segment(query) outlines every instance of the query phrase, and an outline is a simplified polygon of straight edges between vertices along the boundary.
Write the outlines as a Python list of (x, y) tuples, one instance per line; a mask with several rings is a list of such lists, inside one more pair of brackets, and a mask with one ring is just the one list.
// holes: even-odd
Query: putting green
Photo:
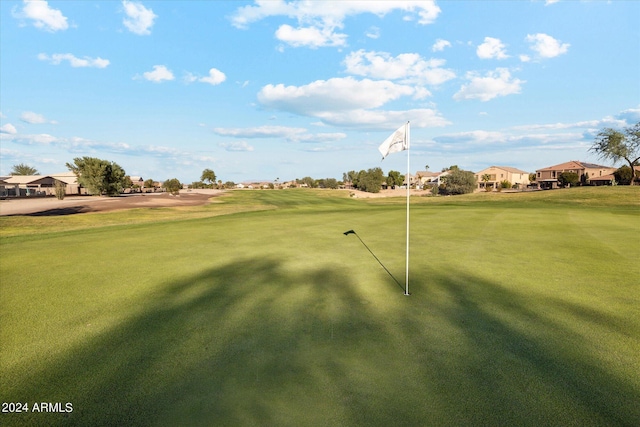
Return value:
[[(1, 425), (636, 425), (640, 417), (640, 271), (637, 260), (637, 239), (640, 234), (640, 192), (634, 188), (612, 187), (515, 194), (412, 199), (410, 297), (406, 295), (355, 236), (342, 233), (352, 228), (396, 279), (404, 286), (405, 240), (404, 199), (352, 200), (342, 192), (299, 190), (236, 192), (205, 208), (83, 215), (66, 218), (0, 218), (0, 225), (13, 231), (1, 239), (0, 278), (0, 394), (3, 402), (27, 403), (28, 413), (2, 413)], [(43, 402), (56, 413), (33, 412)]]

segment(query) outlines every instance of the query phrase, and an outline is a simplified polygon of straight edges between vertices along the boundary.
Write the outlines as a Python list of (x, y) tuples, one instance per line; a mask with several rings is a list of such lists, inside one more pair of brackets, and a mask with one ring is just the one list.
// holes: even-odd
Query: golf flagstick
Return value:
[(410, 213), (409, 215), (410, 197), (410, 124), (409, 120), (406, 124), (406, 131), (407, 161), (407, 190), (406, 213), (406, 263), (405, 286), (405, 291), (404, 295), (406, 296), (410, 295), (409, 290), (409, 221)]
[(399, 128), (382, 143), (378, 149), (382, 156), (383, 161), (389, 154), (401, 151), (407, 151), (407, 161), (406, 188), (407, 199), (406, 204), (406, 263), (405, 286), (405, 290), (404, 295), (410, 295), (409, 290), (409, 218), (410, 196), (410, 188), (411, 184), (410, 179), (410, 123), (408, 120), (404, 125)]

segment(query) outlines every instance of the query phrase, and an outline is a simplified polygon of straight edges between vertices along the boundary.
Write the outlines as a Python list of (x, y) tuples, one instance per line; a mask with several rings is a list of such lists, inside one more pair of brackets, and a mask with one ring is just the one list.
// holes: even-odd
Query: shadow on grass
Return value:
[[(140, 304), (140, 312), (61, 358), (53, 358), (45, 371), (26, 374), (1, 397), (14, 401), (37, 402), (73, 402), (71, 414), (13, 414), (2, 418), (5, 425), (360, 425), (633, 425), (640, 411), (632, 405), (640, 396), (639, 390), (599, 365), (572, 333), (532, 308), (532, 302), (492, 283), (457, 274), (430, 278), (430, 293), (418, 288), (410, 299), (391, 289), (383, 294), (390, 304), (361, 295), (349, 272), (340, 268), (291, 273), (279, 259), (250, 259), (225, 265), (157, 288), (159, 292)], [(413, 275), (414, 283), (426, 283), (420, 275)], [(536, 328), (520, 327), (519, 322)]]

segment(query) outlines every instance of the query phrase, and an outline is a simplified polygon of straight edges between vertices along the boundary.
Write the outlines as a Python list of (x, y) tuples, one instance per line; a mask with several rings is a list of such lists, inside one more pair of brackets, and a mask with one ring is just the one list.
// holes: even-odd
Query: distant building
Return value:
[(613, 174), (617, 169), (614, 167), (604, 166), (595, 164), (577, 161), (571, 161), (537, 170), (536, 171), (536, 178), (539, 188), (548, 189), (559, 188), (559, 183), (558, 178), (561, 172), (573, 172), (577, 174), (581, 181), (588, 183), (592, 181), (596, 184), (601, 183), (602, 177)]
[[(504, 181), (510, 182), (512, 186), (519, 188), (525, 187), (529, 185), (529, 172), (523, 171), (516, 168), (504, 166), (490, 166), (490, 167), (476, 173), (477, 182), (478, 188), (485, 188), (490, 186), (495, 189)], [(482, 179), (486, 176), (488, 177), (488, 182)]]

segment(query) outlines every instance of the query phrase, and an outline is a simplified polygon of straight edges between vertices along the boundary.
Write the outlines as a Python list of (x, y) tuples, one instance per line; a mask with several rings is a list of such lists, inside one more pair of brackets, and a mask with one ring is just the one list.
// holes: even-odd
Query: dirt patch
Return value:
[[(375, 198), (398, 197), (406, 197), (407, 189), (396, 189), (382, 190), (378, 193), (370, 193), (353, 189), (349, 189), (350, 194), (353, 194), (353, 198)], [(410, 189), (410, 196), (423, 196), (429, 194), (429, 192), (424, 190), (418, 190)]]
[(214, 197), (221, 195), (222, 191), (210, 190), (206, 192), (182, 192), (177, 196), (173, 196), (167, 193), (154, 193), (125, 195), (114, 197), (81, 196), (67, 197), (62, 200), (50, 197), (42, 198), (9, 199), (0, 201), (0, 215), (58, 216), (92, 212), (105, 212), (125, 209), (142, 208), (189, 206), (206, 205)]

